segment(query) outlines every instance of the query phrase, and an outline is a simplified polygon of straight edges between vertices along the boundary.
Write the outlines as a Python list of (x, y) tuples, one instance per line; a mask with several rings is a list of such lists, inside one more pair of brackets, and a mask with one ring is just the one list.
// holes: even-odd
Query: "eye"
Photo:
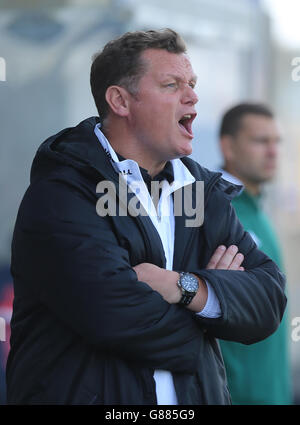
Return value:
[(178, 84), (175, 82), (171, 82), (165, 85), (167, 86), (165, 87), (176, 88), (178, 87)]
[(254, 140), (252, 141), (258, 145), (266, 145), (268, 141), (268, 140), (264, 138), (256, 137), (255, 139), (255, 137), (251, 140)]

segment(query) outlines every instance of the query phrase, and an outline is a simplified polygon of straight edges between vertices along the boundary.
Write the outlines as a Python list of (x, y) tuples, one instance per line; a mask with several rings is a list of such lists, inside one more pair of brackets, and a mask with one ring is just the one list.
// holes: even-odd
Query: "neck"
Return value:
[(116, 152), (122, 156), (127, 159), (131, 159), (137, 162), (139, 166), (147, 170), (149, 175), (153, 177), (159, 173), (164, 167), (167, 161), (157, 160), (151, 154), (151, 152), (147, 152), (145, 148), (142, 144), (126, 131), (126, 127), (117, 125), (106, 125), (102, 130), (103, 133), (108, 140), (112, 147)]
[(255, 196), (259, 195), (259, 194), (261, 190), (261, 186), (259, 183), (251, 181), (243, 176), (240, 176), (236, 171), (231, 168), (227, 166), (224, 166), (223, 169), (230, 174), (237, 178), (242, 182), (245, 187), (245, 188), (251, 195)]

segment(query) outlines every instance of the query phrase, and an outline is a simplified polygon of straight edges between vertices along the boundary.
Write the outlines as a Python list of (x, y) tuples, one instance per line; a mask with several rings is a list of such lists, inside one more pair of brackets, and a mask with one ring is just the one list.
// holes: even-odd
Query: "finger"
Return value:
[(147, 270), (147, 263), (140, 263), (133, 267), (132, 267), (136, 274), (137, 274), (138, 280), (142, 280), (143, 276)]
[(216, 267), (216, 266), (222, 257), (225, 251), (226, 251), (226, 247), (222, 245), (218, 247), (211, 258), (208, 264), (207, 265), (206, 269), (215, 269)]
[(234, 245), (231, 245), (225, 252), (221, 258), (220, 259), (216, 266), (216, 269), (223, 269), (227, 270), (230, 266), (232, 262), (238, 251), (238, 247)]
[(239, 253), (234, 257), (232, 262), (228, 268), (230, 270), (239, 270), (239, 269), (241, 265), (244, 260), (244, 255), (240, 253)]
[(239, 269), (237, 270), (241, 271), (245, 271), (244, 267), (239, 267)]
[(139, 266), (136, 266), (132, 267), (135, 272), (137, 276), (138, 280), (140, 280), (140, 271)]

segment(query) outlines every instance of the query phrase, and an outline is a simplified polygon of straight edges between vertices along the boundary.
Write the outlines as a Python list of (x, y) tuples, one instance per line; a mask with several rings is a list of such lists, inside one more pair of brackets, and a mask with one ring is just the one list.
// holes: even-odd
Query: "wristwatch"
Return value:
[(180, 272), (180, 276), (178, 281), (177, 284), (179, 288), (180, 288), (182, 292), (182, 296), (179, 302), (181, 304), (185, 305), (189, 305), (193, 298), (196, 294), (199, 287), (199, 282), (197, 278), (193, 275), (191, 273), (185, 272)]

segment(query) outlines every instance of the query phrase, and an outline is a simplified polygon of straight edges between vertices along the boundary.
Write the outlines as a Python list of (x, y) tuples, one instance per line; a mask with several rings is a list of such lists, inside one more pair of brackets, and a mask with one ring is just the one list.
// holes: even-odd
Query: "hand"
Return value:
[(244, 260), (244, 255), (238, 252), (238, 246), (232, 245), (227, 248), (222, 245), (218, 247), (207, 265), (206, 269), (218, 269), (233, 270), (244, 271), (244, 269), (241, 265)]
[(162, 295), (165, 300), (171, 304), (179, 302), (181, 297), (181, 292), (177, 285), (177, 282), (179, 278), (179, 273), (161, 268), (153, 264), (149, 263), (142, 263), (133, 267), (137, 275), (138, 280), (146, 283), (154, 290), (158, 292)]
[[(138, 280), (145, 282), (154, 290), (160, 293), (164, 299), (166, 301), (170, 304), (178, 304), (183, 294), (177, 284), (180, 276), (178, 272), (166, 270), (150, 263), (141, 263), (133, 268), (138, 276)], [(198, 279), (199, 283), (199, 289), (194, 299), (188, 307), (190, 309), (194, 311), (201, 311), (206, 303), (207, 299), (207, 288), (206, 284), (202, 279), (195, 275)]]

